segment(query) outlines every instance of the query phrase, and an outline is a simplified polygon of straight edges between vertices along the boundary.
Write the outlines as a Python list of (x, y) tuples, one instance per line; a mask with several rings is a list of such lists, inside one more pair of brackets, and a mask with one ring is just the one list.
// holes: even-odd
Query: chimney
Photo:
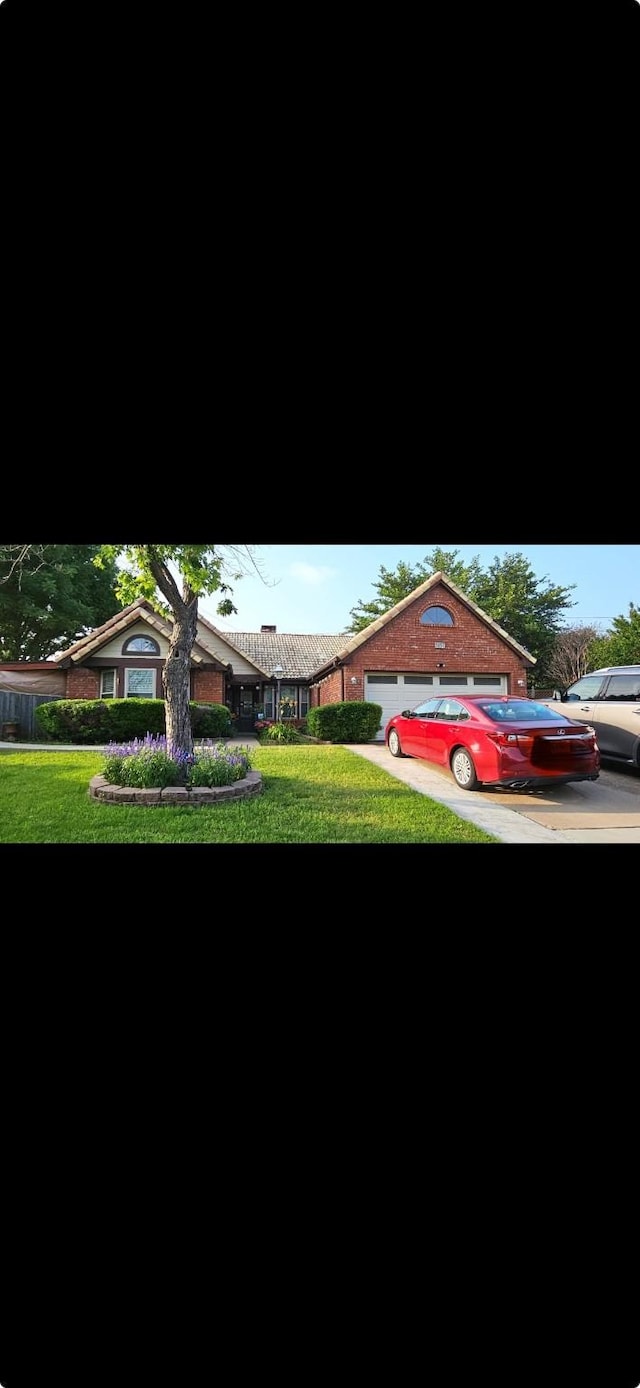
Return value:
[(261, 625), (261, 633), (276, 633), (276, 625)]

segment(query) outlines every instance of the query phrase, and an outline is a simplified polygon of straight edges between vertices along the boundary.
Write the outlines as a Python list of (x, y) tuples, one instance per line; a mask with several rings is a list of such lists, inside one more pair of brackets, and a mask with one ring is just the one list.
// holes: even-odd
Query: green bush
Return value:
[(264, 741), (268, 743), (274, 743), (291, 744), (300, 742), (300, 735), (293, 721), (288, 720), (269, 724), (264, 729), (260, 735), (260, 741)]
[(115, 699), (99, 701), (107, 707), (109, 722), (108, 740), (122, 742), (143, 737), (147, 734), (162, 736), (165, 732), (165, 706), (163, 700), (133, 699)]
[(382, 715), (382, 706), (368, 701), (344, 701), (309, 709), (307, 716), (307, 725), (309, 733), (320, 740), (337, 744), (353, 744), (366, 743), (374, 740), (380, 726)]
[(194, 740), (217, 739), (230, 736), (233, 732), (231, 711), (224, 705), (212, 704), (205, 704), (190, 702), (190, 713), (192, 729)]
[[(103, 700), (57, 700), (36, 706), (35, 715), (40, 739), (54, 743), (74, 743), (78, 745), (93, 745), (112, 742), (128, 742), (137, 738), (142, 739), (148, 734), (159, 736), (166, 735), (165, 701), (161, 699), (107, 699)], [(226, 706), (217, 704), (205, 705), (191, 701), (189, 705), (193, 740), (216, 739), (232, 735), (231, 713)]]
[(78, 745), (91, 745), (109, 740), (112, 735), (108, 706), (109, 701), (56, 700), (36, 706), (34, 713), (39, 735), (46, 741), (53, 743), (74, 743)]

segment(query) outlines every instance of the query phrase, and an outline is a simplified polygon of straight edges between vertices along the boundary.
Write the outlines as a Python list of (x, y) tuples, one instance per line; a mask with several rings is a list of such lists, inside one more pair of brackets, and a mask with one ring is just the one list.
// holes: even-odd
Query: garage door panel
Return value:
[[(380, 705), (382, 709), (381, 722), (375, 740), (384, 740), (384, 729), (388, 720), (396, 714), (413, 707), (439, 694), (488, 693), (507, 693), (506, 676), (477, 676), (472, 675), (444, 676), (433, 675), (429, 679), (406, 673), (389, 674), (373, 672), (365, 676), (365, 699)], [(480, 678), (482, 683), (476, 683)]]

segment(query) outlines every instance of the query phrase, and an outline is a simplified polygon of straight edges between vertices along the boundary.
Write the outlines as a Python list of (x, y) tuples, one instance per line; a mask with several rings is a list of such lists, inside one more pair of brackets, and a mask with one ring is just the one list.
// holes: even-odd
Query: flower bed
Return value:
[(259, 794), (263, 790), (261, 773), (249, 771), (245, 777), (227, 786), (205, 787), (169, 786), (162, 788), (120, 786), (108, 783), (103, 775), (93, 776), (88, 790), (90, 797), (107, 803), (124, 804), (136, 804), (144, 806), (170, 805), (210, 805)]
[(178, 750), (169, 755), (166, 737), (148, 734), (144, 739), (120, 745), (112, 743), (106, 748), (103, 773), (91, 779), (89, 790), (90, 797), (111, 803), (152, 805), (163, 804), (209, 804), (256, 794), (263, 788), (260, 774), (252, 771), (247, 747), (231, 747), (209, 741), (199, 744), (190, 755)]

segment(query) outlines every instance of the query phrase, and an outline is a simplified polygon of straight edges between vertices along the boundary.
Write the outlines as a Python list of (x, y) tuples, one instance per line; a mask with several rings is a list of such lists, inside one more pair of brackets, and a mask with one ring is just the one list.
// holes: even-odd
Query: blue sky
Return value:
[(348, 627), (352, 608), (377, 596), (374, 587), (382, 567), (393, 572), (401, 561), (414, 567), (437, 547), (458, 553), (458, 558), (468, 562), (476, 556), (486, 570), (497, 556), (502, 559), (508, 554), (524, 554), (538, 582), (574, 589), (570, 595), (575, 604), (565, 616), (568, 624), (601, 626), (604, 631), (616, 615), (628, 616), (630, 602), (640, 607), (640, 545), (461, 545), (440, 542), (422, 545), (257, 545), (252, 549), (261, 574), (242, 577), (233, 587), (233, 600), (238, 610), (232, 618), (220, 618), (215, 611), (215, 598), (200, 600), (199, 610), (222, 631), (255, 632), (264, 624), (275, 625), (279, 633), (339, 633)]

